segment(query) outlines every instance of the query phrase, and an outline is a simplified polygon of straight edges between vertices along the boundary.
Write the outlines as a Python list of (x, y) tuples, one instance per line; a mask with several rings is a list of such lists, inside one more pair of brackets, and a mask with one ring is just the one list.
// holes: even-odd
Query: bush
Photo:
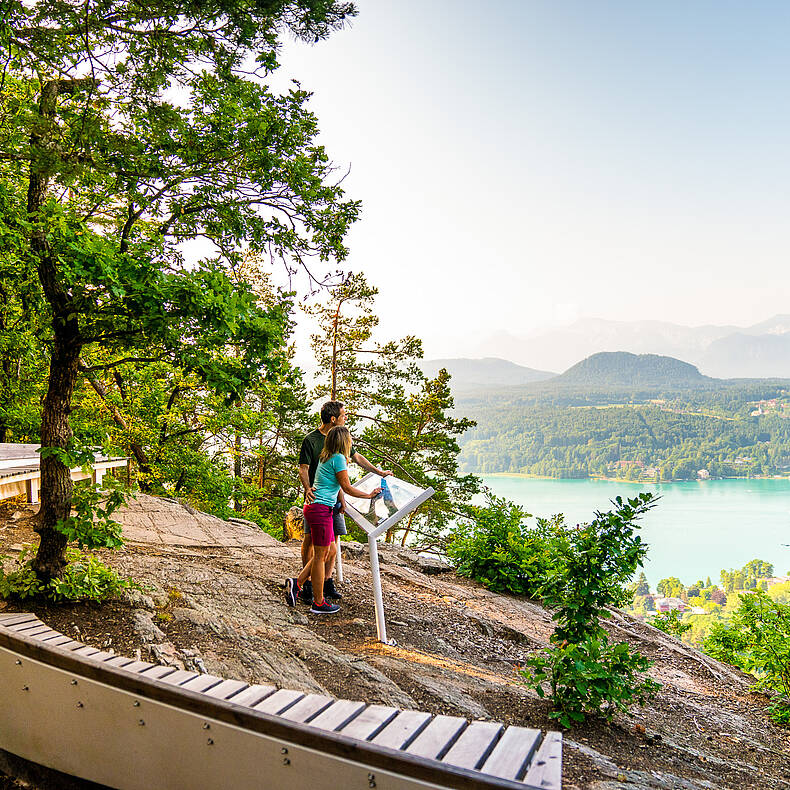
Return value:
[(531, 529), (524, 521), (531, 516), (524, 509), (487, 491), (485, 506), (467, 506), (448, 540), (447, 553), (459, 574), (475, 579), (491, 590), (534, 597), (544, 584), (553, 558), (560, 529), (558, 522), (539, 519), (537, 527)]
[(773, 694), (770, 709), (771, 718), (778, 724), (790, 725), (790, 605), (773, 601), (763, 590), (740, 594), (740, 604), (729, 623), (714, 623), (708, 636), (703, 642), (703, 649), (708, 655), (731, 664), (757, 677), (756, 689)]
[(649, 622), (650, 624), (662, 631), (670, 635), (680, 638), (688, 631), (692, 628), (692, 624), (682, 623), (682, 616), (680, 612), (676, 610), (671, 610), (665, 613), (657, 613)]
[(558, 608), (553, 618), (557, 624), (551, 640), (554, 647), (533, 656), (527, 662), (523, 675), (542, 697), (545, 693), (543, 685), (548, 682), (554, 709), (550, 715), (564, 727), (583, 722), (587, 714), (594, 713), (610, 718), (616, 710), (624, 710), (634, 701), (644, 701), (660, 687), (655, 682), (641, 676), (651, 665), (646, 658), (631, 650), (626, 643), (611, 644), (599, 620), (609, 617), (609, 608), (627, 603), (632, 594), (627, 585), (647, 553), (647, 548), (636, 533), (636, 520), (654, 504), (652, 494), (644, 493), (624, 502), (619, 496), (613, 501), (614, 509), (605, 513), (597, 512), (593, 521), (562, 533), (541, 591), (545, 602)]
[(40, 598), (54, 602), (89, 600), (99, 602), (117, 597), (123, 590), (140, 587), (131, 580), (121, 577), (93, 554), (86, 554), (74, 549), (68, 549), (66, 555), (67, 563), (60, 577), (52, 579), (48, 582), (42, 582), (35, 573), (28, 558), (32, 552), (30, 547), (25, 547), (16, 560), (16, 569), (6, 574), (0, 562), (0, 598), (13, 598), (23, 600), (29, 598)]
[(625, 711), (632, 702), (645, 702), (660, 686), (654, 681), (640, 677), (652, 664), (647, 658), (630, 650), (626, 643), (610, 644), (607, 638), (590, 636), (580, 643), (565, 643), (551, 650), (533, 656), (527, 662), (528, 669), (524, 673), (540, 696), (544, 696), (543, 683), (548, 682), (555, 711), (550, 714), (564, 728), (583, 722), (587, 713), (601, 714), (608, 721), (617, 710)]

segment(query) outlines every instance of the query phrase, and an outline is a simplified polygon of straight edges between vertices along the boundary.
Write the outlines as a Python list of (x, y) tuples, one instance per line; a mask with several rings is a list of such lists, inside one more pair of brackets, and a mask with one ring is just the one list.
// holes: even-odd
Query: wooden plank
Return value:
[(474, 721), (467, 727), (443, 758), (443, 762), (469, 769), (478, 769), (491, 753), (504, 729), (502, 723), (492, 722)]
[(97, 654), (102, 652), (96, 648), (82, 644), (80, 647), (73, 649), (72, 652), (76, 654), (81, 656), (90, 657)]
[(545, 788), (549, 790), (561, 790), (562, 756), (562, 736), (560, 732), (548, 731), (545, 736), (541, 745), (531, 762), (523, 781), (533, 787)]
[(262, 700), (276, 692), (276, 688), (272, 686), (259, 685), (255, 684), (250, 686), (236, 695), (230, 700), (233, 704), (242, 705), (248, 707), (252, 707), (262, 701)]
[(193, 679), (180, 684), (180, 688), (188, 689), (188, 690), (196, 692), (204, 692), (222, 682), (222, 678), (208, 674), (203, 674)]
[(71, 651), (85, 646), (84, 643), (79, 642), (75, 640), (68, 639), (68, 641), (57, 644), (57, 648), (58, 647), (64, 650)]
[(305, 696), (302, 692), (284, 689), (280, 689), (260, 702), (252, 706), (254, 710), (275, 715), (279, 715), (298, 701)]
[(187, 670), (176, 670), (175, 672), (161, 679), (168, 683), (175, 685), (180, 685), (188, 681), (199, 677), (199, 673)]
[(334, 731), (338, 730), (346, 725), (366, 708), (366, 703), (357, 701), (341, 700), (337, 700), (329, 707), (308, 723), (312, 726), (327, 730)]
[(404, 748), (428, 725), (432, 715), (423, 711), (401, 711), (383, 730), (372, 738), (371, 743), (378, 745), (399, 750)]
[(0, 615), (0, 624), (4, 627), (9, 628), (13, 625), (21, 623), (33, 621), (38, 619), (35, 614), (29, 613), (8, 613), (10, 614)]
[(56, 637), (51, 637), (45, 640), (47, 646), (64, 646), (73, 641), (68, 637), (62, 634)]
[(123, 656), (114, 655), (109, 658), (103, 659), (104, 663), (114, 667), (121, 668), (133, 662), (135, 660), (130, 658)]
[(150, 678), (161, 679), (165, 676), (172, 674), (176, 671), (176, 668), (169, 666), (159, 665), (155, 665), (148, 670), (144, 670), (140, 673)]
[(388, 724), (395, 718), (399, 712), (398, 708), (380, 705), (369, 705), (360, 715), (356, 717), (340, 731), (344, 735), (362, 740), (369, 740), (373, 738)]
[(540, 730), (512, 726), (507, 728), (480, 770), (485, 773), (498, 777), (515, 780), (522, 776), (541, 736)]
[(30, 632), (26, 632), (26, 635), (33, 636), (41, 641), (45, 641), (49, 638), (53, 638), (59, 636), (63, 634), (45, 626), (45, 630), (34, 629), (34, 630)]
[[(116, 655), (108, 652), (102, 651), (96, 651), (98, 652), (88, 654), (92, 661), (93, 660), (103, 662), (116, 657)], [(93, 650), (93, 648), (86, 648), (89, 650)]]
[(134, 672), (138, 674), (147, 669), (149, 669), (155, 665), (151, 663), (140, 660), (136, 660), (131, 663), (127, 664), (122, 667), (124, 670)]
[(333, 698), (327, 696), (314, 694), (308, 694), (280, 715), (291, 721), (300, 722), (308, 722), (330, 706), (334, 702)]
[(25, 620), (6, 626), (11, 631), (18, 633), (23, 633), (30, 629), (45, 625), (41, 621), (34, 617), (32, 620)]
[(233, 679), (229, 680), (224, 680), (219, 684), (208, 689), (204, 693), (211, 697), (219, 699), (231, 699), (236, 694), (250, 686), (246, 682)]
[(431, 759), (441, 759), (454, 743), (457, 738), (467, 726), (467, 722), (464, 718), (442, 715), (437, 715), (428, 725), (412, 742), (404, 751), (410, 754)]

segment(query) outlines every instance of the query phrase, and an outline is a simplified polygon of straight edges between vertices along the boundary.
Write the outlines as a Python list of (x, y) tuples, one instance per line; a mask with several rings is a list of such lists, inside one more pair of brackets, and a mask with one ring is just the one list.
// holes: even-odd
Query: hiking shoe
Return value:
[(332, 604), (325, 600), (320, 605), (313, 601), (310, 611), (311, 613), (320, 614), (330, 614), (340, 612), (340, 607), (336, 604)]
[(285, 582), (285, 593), (286, 601), (289, 606), (294, 607), (296, 602), (296, 596), (298, 592), (298, 587), (297, 578), (288, 578)]
[(307, 579), (305, 582), (300, 591), (298, 596), (300, 601), (304, 603), (309, 605), (312, 603), (313, 597), (312, 585), (311, 580)]
[(332, 601), (342, 599), (342, 594), (336, 589), (333, 578), (325, 579), (323, 591), (325, 599), (328, 599)]

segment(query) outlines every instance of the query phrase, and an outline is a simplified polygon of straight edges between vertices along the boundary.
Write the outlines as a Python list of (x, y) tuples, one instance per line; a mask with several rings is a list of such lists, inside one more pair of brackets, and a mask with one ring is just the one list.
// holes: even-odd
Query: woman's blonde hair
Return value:
[(348, 429), (342, 426), (335, 426), (329, 430), (326, 436), (324, 446), (319, 456), (319, 460), (324, 462), (330, 459), (334, 454), (339, 453), (343, 454), (348, 462), (352, 443), (352, 438)]

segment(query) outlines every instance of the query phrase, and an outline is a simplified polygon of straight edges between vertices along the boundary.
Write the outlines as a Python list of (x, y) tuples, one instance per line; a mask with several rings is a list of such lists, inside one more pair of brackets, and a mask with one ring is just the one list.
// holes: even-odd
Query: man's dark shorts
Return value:
[[(344, 515), (340, 511), (340, 503), (336, 503), (333, 509), (333, 528), (335, 536), (344, 535), (348, 533)], [(310, 535), (310, 526), (305, 519), (304, 526), (305, 535)]]

